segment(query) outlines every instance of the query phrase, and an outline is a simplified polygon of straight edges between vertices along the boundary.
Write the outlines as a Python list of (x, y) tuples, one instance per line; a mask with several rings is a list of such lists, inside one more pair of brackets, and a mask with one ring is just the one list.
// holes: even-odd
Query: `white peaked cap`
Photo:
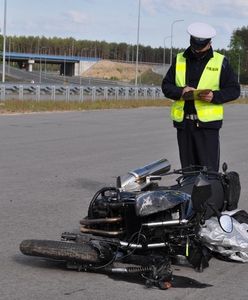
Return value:
[(190, 35), (196, 38), (207, 39), (209, 39), (215, 36), (216, 36), (216, 30), (210, 25), (206, 23), (197, 22), (189, 25), (187, 31)]

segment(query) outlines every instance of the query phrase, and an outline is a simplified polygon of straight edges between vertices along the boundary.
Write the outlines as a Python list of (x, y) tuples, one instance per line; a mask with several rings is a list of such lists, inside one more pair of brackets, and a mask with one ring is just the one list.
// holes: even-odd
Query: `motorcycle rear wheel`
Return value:
[(91, 263), (95, 264), (99, 263), (99, 254), (97, 250), (91, 245), (86, 243), (74, 243), (61, 241), (43, 240), (23, 240), (20, 245), (20, 250), (23, 254), (31, 256), (35, 256), (48, 258), (56, 260), (70, 261)]

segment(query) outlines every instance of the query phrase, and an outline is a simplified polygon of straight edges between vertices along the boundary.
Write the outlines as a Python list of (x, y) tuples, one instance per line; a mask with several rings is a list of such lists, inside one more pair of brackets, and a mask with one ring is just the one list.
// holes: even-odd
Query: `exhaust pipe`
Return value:
[(91, 225), (104, 224), (108, 224), (117, 223), (122, 221), (124, 220), (120, 217), (117, 217), (113, 218), (107, 218), (91, 219), (87, 219), (87, 218), (80, 220), (80, 224), (83, 225), (89, 226)]
[(96, 235), (100, 235), (110, 237), (114, 237), (122, 235), (126, 232), (121, 230), (119, 231), (108, 231), (96, 229), (88, 228), (84, 227), (86, 226), (81, 226), (80, 229), (81, 232), (84, 233), (91, 233)]

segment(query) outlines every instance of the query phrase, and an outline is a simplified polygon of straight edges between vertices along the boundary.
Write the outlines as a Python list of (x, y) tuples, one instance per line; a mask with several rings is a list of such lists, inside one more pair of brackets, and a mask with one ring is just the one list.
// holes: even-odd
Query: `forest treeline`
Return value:
[[(6, 51), (26, 53), (39, 53), (55, 55), (77, 56), (92, 57), (97, 57), (103, 59), (126, 61), (136, 61), (136, 45), (124, 43), (116, 43), (114, 42), (110, 43), (103, 41), (77, 40), (73, 38), (65, 38), (51, 37), (53, 38), (34, 36), (8, 36), (6, 40)], [(148, 46), (139, 45), (139, 60), (141, 61), (153, 63), (169, 63), (170, 50), (168, 48), (164, 49), (163, 47), (155, 48)], [(174, 49), (178, 51), (182, 49)], [(0, 50), (2, 46), (2, 43), (1, 42)]]
[[(73, 38), (69, 38), (29, 36), (8, 36), (6, 40), (6, 51), (26, 53), (40, 53), (54, 55), (79, 56), (90, 57), (97, 57), (103, 59), (117, 60), (131, 62), (136, 61), (136, 45), (124, 43), (120, 43), (101, 41), (77, 40)], [(241, 83), (248, 83), (248, 25), (233, 31), (228, 49), (214, 49), (227, 56), (235, 72), (237, 73)], [(149, 46), (139, 45), (139, 61), (151, 63), (169, 63), (170, 53), (170, 49), (161, 47), (155, 48)], [(173, 52), (174, 54), (185, 49), (174, 48)], [(0, 52), (2, 49), (2, 34), (0, 37)]]

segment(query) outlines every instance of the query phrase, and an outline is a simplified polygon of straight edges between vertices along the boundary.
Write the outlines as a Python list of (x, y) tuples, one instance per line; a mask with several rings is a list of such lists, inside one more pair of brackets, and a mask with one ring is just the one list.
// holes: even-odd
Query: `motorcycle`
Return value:
[[(196, 270), (201, 271), (208, 266), (208, 262), (212, 255), (204, 246), (198, 233), (205, 220), (215, 214), (222, 229), (226, 232), (232, 232), (232, 217), (220, 213), (227, 204), (227, 192), (230, 188), (230, 179), (228, 183), (227, 165), (223, 163), (223, 173), (212, 172), (205, 167), (198, 166), (170, 171), (171, 167), (167, 159), (161, 159), (143, 167), (130, 171), (126, 175), (117, 177), (116, 187), (105, 187), (99, 190), (93, 197), (89, 205), (87, 216), (80, 220), (80, 233), (74, 233), (66, 232), (62, 233), (60, 241), (44, 240), (23, 240), (20, 245), (20, 250), (23, 254), (65, 261), (67, 268), (81, 271), (98, 272), (110, 274), (129, 274), (140, 276), (144, 281), (147, 287), (155, 286), (161, 289), (169, 289), (173, 284), (172, 265), (180, 258), (185, 258)], [(160, 181), (168, 176), (177, 176), (175, 183), (167, 186), (158, 185)]]

